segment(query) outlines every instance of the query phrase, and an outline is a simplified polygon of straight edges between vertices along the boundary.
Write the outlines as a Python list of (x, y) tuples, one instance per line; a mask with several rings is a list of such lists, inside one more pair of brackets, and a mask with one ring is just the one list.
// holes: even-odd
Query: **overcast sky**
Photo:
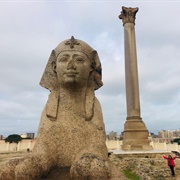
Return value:
[(0, 134), (5, 136), (16, 133), (19, 134), (30, 132), (37, 132), (39, 122), (42, 110), (48, 98), (49, 91), (41, 87), (39, 82), (51, 52), (62, 40), (69, 39), (73, 34), (75, 38), (83, 40), (97, 50), (102, 64), (104, 86), (96, 91), (96, 95), (100, 102), (102, 107), (106, 132), (115, 131), (119, 133), (124, 130), (124, 124), (126, 116), (125, 80), (124, 57), (124, 34), (122, 22), (118, 17), (122, 9), (122, 6), (131, 7), (140, 7), (136, 17), (136, 27), (135, 25), (138, 64), (140, 97), (141, 107), (141, 116), (149, 131), (156, 133), (161, 129), (171, 130), (174, 129), (180, 129), (180, 23), (179, 19), (180, 15), (180, 1), (120, 1), (91, 0), (77, 1), (35, 1), (7, 1), (0, 1), (0, 104)]

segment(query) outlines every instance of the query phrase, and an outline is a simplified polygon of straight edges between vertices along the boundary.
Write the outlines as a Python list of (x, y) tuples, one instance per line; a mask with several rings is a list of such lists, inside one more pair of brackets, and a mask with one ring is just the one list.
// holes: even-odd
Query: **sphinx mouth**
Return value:
[(74, 77), (75, 76), (79, 73), (77, 72), (65, 72), (67, 73), (63, 73), (67, 76)]

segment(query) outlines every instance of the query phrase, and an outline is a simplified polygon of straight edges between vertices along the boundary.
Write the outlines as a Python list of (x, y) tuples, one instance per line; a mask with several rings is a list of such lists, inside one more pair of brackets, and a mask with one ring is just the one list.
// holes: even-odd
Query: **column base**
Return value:
[(149, 133), (144, 123), (140, 117), (128, 117), (124, 125), (123, 140), (122, 150), (144, 150), (148, 151), (149, 150), (153, 150), (153, 148), (150, 144), (150, 140), (148, 138)]

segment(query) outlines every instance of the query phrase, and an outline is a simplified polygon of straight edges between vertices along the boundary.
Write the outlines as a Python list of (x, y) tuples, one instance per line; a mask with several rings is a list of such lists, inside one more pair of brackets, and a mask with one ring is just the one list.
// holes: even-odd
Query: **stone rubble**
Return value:
[[(110, 159), (110, 161), (114, 163), (118, 168), (121, 172), (126, 169), (128, 169), (130, 170), (141, 178), (141, 180), (152, 180), (156, 179), (160, 180), (161, 179), (167, 179), (171, 178), (171, 173), (169, 168), (165, 159), (162, 158), (162, 156), (159, 156), (151, 158), (133, 157), (119, 157), (114, 154), (113, 154), (109, 157)], [(176, 176), (179, 176), (180, 174), (180, 159), (177, 158), (175, 161), (176, 166), (175, 169)], [(178, 179), (178, 177), (175, 178)]]

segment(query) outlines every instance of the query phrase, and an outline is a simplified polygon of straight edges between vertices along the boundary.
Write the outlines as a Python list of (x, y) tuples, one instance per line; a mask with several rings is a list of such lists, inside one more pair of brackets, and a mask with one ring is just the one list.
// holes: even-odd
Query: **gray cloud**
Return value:
[(136, 36), (140, 91), (141, 109), (142, 117), (147, 126), (150, 131), (155, 132), (161, 129), (176, 129), (179, 127), (180, 91), (180, 85), (179, 81), (180, 73), (179, 69), (180, 65), (179, 57), (180, 27), (178, 20), (180, 13), (178, 8), (179, 2), (152, 2), (138, 1), (136, 2), (118, 1), (84, 1), (50, 2), (46, 1), (22, 2), (0, 2), (0, 12), (1, 10), (0, 18), (1, 24), (0, 35), (1, 39), (0, 44), (0, 58), (1, 62), (0, 71), (0, 82), (1, 86), (0, 93), (0, 134), (7, 135), (14, 133), (23, 133), (31, 131), (36, 132), (42, 110), (48, 97), (48, 91), (38, 85), (51, 52), (62, 40), (70, 38), (72, 34), (77, 38), (85, 41), (97, 50), (102, 63), (103, 71), (103, 78), (104, 86), (97, 91), (96, 94), (101, 103), (103, 111), (105, 124), (107, 132), (112, 131), (122, 132), (126, 116), (126, 108), (124, 68), (124, 38), (122, 21), (117, 18), (121, 10), (121, 6), (134, 7), (139, 7), (136, 20)]

